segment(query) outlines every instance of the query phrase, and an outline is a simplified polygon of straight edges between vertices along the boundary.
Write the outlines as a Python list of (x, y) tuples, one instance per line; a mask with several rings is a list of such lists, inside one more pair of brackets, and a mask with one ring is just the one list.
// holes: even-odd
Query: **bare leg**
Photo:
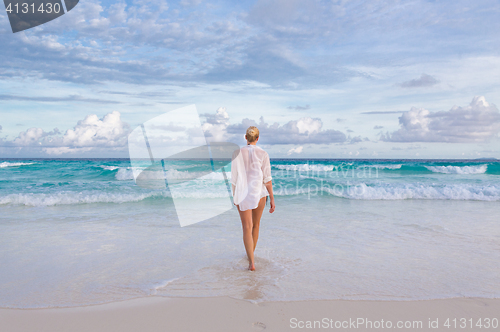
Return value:
[(257, 208), (252, 210), (252, 215), (253, 227), (252, 231), (253, 243), (253, 251), (255, 251), (259, 235), (260, 220), (262, 216), (262, 215), (265, 205), (266, 198), (264, 197), (260, 199), (260, 200)]
[(253, 271), (255, 268), (254, 255), (253, 251), (254, 247), (252, 235), (253, 222), (252, 221), (252, 210), (241, 211), (237, 205), (240, 216), (242, 222), (243, 236), (243, 240), (246, 251), (249, 261), (249, 270)]

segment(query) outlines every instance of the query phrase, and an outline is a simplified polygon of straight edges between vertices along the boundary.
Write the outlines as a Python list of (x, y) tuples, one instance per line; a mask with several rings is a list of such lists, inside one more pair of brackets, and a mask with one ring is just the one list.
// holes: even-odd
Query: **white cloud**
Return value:
[(339, 131), (331, 129), (322, 129), (323, 124), (320, 118), (316, 118), (304, 117), (297, 120), (293, 120), (281, 125), (276, 122), (272, 124), (266, 123), (263, 117), (261, 117), (258, 124), (256, 121), (247, 118), (243, 119), (241, 123), (227, 126), (227, 132), (238, 138), (244, 133), (249, 126), (258, 126), (260, 133), (260, 142), (264, 144), (320, 144), (341, 143), (346, 141), (346, 135)]
[(127, 136), (130, 130), (129, 125), (123, 122), (118, 111), (114, 111), (104, 116), (101, 120), (97, 115), (88, 115), (84, 119), (79, 121), (73, 129), (68, 129), (63, 135), (57, 128), (50, 132), (46, 132), (41, 128), (32, 128), (20, 133), (16, 138), (11, 141), (3, 140), (1, 144), (5, 147), (27, 148), (34, 147), (40, 147), (45, 152), (49, 154), (55, 155), (73, 152), (88, 152), (95, 148), (121, 148), (125, 147), (127, 140)]
[(229, 124), (229, 116), (224, 107), (220, 107), (215, 114), (202, 114), (206, 117), (206, 122), (202, 126), (203, 131), (204, 131), (208, 141), (216, 141), (220, 142), (224, 141), (228, 139), (226, 129)]
[(298, 154), (302, 153), (303, 149), (303, 146), (301, 146), (294, 148), (290, 149), (287, 153), (287, 155), (296, 154)]
[[(108, 81), (131, 82), (165, 82), (166, 77), (174, 81), (192, 80), (195, 75), (197, 79), (214, 66), (215, 62), (238, 62), (244, 56), (242, 48), (248, 36), (247, 25), (237, 18), (237, 13), (231, 13), (220, 20), (220, 13), (213, 12), (210, 4), (203, 5), (203, 10), (184, 7), (179, 4), (171, 4), (177, 8), (170, 8), (166, 1), (136, 1), (127, 4), (123, 2), (111, 4), (93, 0), (81, 2), (69, 13), (56, 20), (27, 31), (14, 35), (10, 33), (0, 33), (0, 56), (10, 59), (9, 66), (0, 66), (0, 71), (16, 72), (16, 76), (29, 76), (53, 80), (89, 83)], [(150, 52), (152, 47), (161, 52)], [(44, 66), (37, 66), (43, 60)]]
[(89, 148), (91, 147), (84, 148), (64, 147), (50, 147), (48, 148), (43, 148), (43, 152), (49, 155), (56, 156), (58, 156), (66, 154), (73, 154), (78, 153), (78, 154), (90, 152), (95, 151), (95, 148)]
[(77, 125), (72, 129), (67, 130), (62, 139), (62, 145), (66, 146), (83, 147), (94, 147), (98, 146), (103, 147), (107, 147), (124, 146), (126, 142), (126, 138), (129, 131), (129, 125), (121, 121), (120, 114), (118, 111), (113, 111), (100, 119), (95, 115), (89, 115), (83, 120), (79, 121)]
[(299, 119), (296, 123), (296, 125), (299, 134), (303, 134), (310, 135), (318, 133), (321, 129), (323, 124), (321, 120), (317, 118), (315, 119), (308, 117), (307, 117)]
[(381, 136), (381, 140), (396, 142), (440, 142), (463, 143), (484, 142), (489, 141), (500, 133), (500, 113), (495, 105), (487, 103), (483, 96), (475, 96), (469, 106), (464, 107), (454, 106), (448, 111), (432, 112), (425, 109), (413, 107), (410, 111), (405, 112), (399, 117), (400, 129), (392, 133), (388, 133)]
[[(8, 75), (84, 83), (92, 83), (108, 81), (146, 84), (170, 81), (178, 82), (223, 82), (241, 80), (254, 80), (287, 89), (308, 86), (329, 85), (365, 74), (347, 68), (356, 65), (389, 63), (399, 67), (402, 59), (449, 55), (481, 53), (495, 36), (499, 24), (494, 14), (484, 15), (484, 4), (459, 1), (448, 3), (420, 0), (407, 2), (374, 0), (336, 1), (258, 0), (251, 3), (187, 0), (174, 2), (158, 1), (108, 1), (88, 0), (80, 3), (69, 13), (51, 22), (19, 34), (0, 33), (0, 56), (9, 59), (0, 69)], [(6, 16), (0, 16), (1, 23), (0, 32), (9, 31)], [(410, 84), (427, 84), (421, 78)]]
[(229, 116), (225, 108), (220, 107), (215, 114), (201, 114), (206, 118), (206, 122), (201, 125), (208, 140), (240, 142), (246, 131), (249, 126), (257, 126), (260, 132), (260, 142), (264, 144), (320, 144), (341, 143), (346, 141), (346, 135), (339, 131), (331, 129), (323, 129), (323, 123), (320, 118), (303, 117), (297, 120), (293, 120), (281, 125), (276, 122), (272, 124), (266, 123), (263, 117), (260, 117), (259, 122), (246, 118), (239, 123), (230, 125)]
[(41, 128), (30, 128), (24, 132), (20, 132), (18, 137), (14, 139), (13, 143), (16, 145), (21, 146), (27, 146), (35, 143), (39, 143), (38, 140), (47, 135), (46, 134)]

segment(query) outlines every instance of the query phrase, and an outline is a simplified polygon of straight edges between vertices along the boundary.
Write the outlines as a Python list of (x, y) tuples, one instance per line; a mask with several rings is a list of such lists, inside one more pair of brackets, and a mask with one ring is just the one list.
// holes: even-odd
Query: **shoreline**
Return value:
[[(369, 331), (389, 328), (424, 331), (451, 330), (474, 331), (499, 330), (493, 326), (485, 329), (484, 324), (488, 318), (491, 324), (500, 320), (500, 298), (459, 298), (424, 300), (393, 301), (379, 300), (318, 300), (261, 302), (257, 303), (226, 297), (202, 297), (181, 298), (151, 296), (134, 299), (100, 304), (73, 307), (53, 308), (28, 308), (24, 309), (0, 308), (0, 319), (4, 331), (54, 331), (122, 331), (260, 331), (327, 330), (352, 329)], [(482, 327), (475, 326), (481, 318)], [(398, 321), (403, 325), (397, 328)], [(462, 327), (464, 318), (466, 327)], [(450, 326), (445, 326), (446, 320)]]
[(259, 305), (267, 303), (284, 303), (307, 302), (329, 302), (333, 301), (348, 302), (392, 302), (396, 303), (405, 302), (443, 301), (464, 299), (487, 300), (500, 300), (500, 297), (463, 296), (459, 297), (429, 298), (420, 299), (416, 298), (407, 298), (402, 297), (391, 299), (351, 299), (347, 298), (327, 299), (314, 299), (280, 300), (256, 300), (240, 298), (225, 295), (205, 296), (167, 296), (151, 294), (142, 296), (112, 300), (108, 302), (70, 305), (66, 306), (30, 307), (4, 307), (0, 306), (0, 310), (42, 310), (65, 309), (72, 309), (92, 307), (102, 306), (106, 306), (128, 302), (143, 302), (154, 301), (154, 299), (178, 300), (189, 299), (207, 299), (226, 298), (231, 300), (247, 302), (254, 305)]

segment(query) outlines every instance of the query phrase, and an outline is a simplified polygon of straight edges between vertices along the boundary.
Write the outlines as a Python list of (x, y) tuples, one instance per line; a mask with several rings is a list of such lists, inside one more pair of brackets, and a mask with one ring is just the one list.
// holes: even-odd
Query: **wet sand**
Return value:
[[(500, 299), (467, 298), (415, 301), (366, 301), (344, 300), (277, 302), (254, 303), (225, 297), (203, 298), (176, 298), (148, 297), (99, 305), (69, 308), (29, 309), (0, 309), (1, 330), (8, 332), (43, 332), (117, 331), (122, 332), (135, 331), (201, 331), (205, 332), (212, 331), (250, 331), (345, 330), (374, 331), (390, 329), (428, 331), (499, 331), (499, 327), (484, 327), (488, 319), (491, 326), (500, 319)], [(482, 327), (476, 326), (480, 318)], [(445, 325), (448, 319), (449, 327)]]

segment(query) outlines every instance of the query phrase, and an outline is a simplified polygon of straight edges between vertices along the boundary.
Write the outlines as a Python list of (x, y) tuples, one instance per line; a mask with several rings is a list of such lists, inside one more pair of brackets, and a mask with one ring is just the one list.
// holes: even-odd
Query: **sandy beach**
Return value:
[[(385, 329), (397, 329), (427, 331), (479, 331), (498, 330), (498, 320), (500, 316), (500, 299), (466, 298), (420, 301), (359, 301), (341, 300), (319, 301), (275, 302), (254, 303), (225, 297), (205, 298), (174, 298), (149, 297), (100, 305), (69, 308), (31, 309), (0, 309), (0, 320), (2, 324), (2, 331), (11, 332), (48, 331), (52, 332), (65, 331), (80, 332), (87, 331), (97, 332), (158, 331), (218, 331), (242, 331), (343, 330), (350, 329), (364, 331), (371, 331)], [(489, 318), (490, 328), (485, 327)], [(480, 319), (482, 327), (476, 325)]]
[[(10, 185), (0, 196), (0, 300), (0, 332), (165, 331), (232, 331), (357, 330), (480, 331), (497, 330), (500, 317), (500, 290), (498, 283), (500, 252), (498, 248), (500, 233), (498, 202), (500, 198), (500, 164), (471, 161), (442, 162), (431, 160), (408, 161), (374, 160), (364, 161), (332, 160), (277, 160), (272, 162), (280, 211), (263, 217), (256, 255), (257, 272), (250, 274), (241, 238), (241, 221), (235, 209), (206, 221), (181, 228), (169, 192), (140, 188), (133, 181), (129, 160), (60, 160), (6, 161), (0, 180)], [(195, 205), (211, 201), (212, 194), (199, 182), (184, 191)], [(372, 178), (357, 177), (367, 169), (377, 169)], [(190, 165), (194, 172), (200, 167), (194, 160)], [(61, 177), (74, 179), (61, 184)], [(333, 190), (341, 185), (346, 191)]]

